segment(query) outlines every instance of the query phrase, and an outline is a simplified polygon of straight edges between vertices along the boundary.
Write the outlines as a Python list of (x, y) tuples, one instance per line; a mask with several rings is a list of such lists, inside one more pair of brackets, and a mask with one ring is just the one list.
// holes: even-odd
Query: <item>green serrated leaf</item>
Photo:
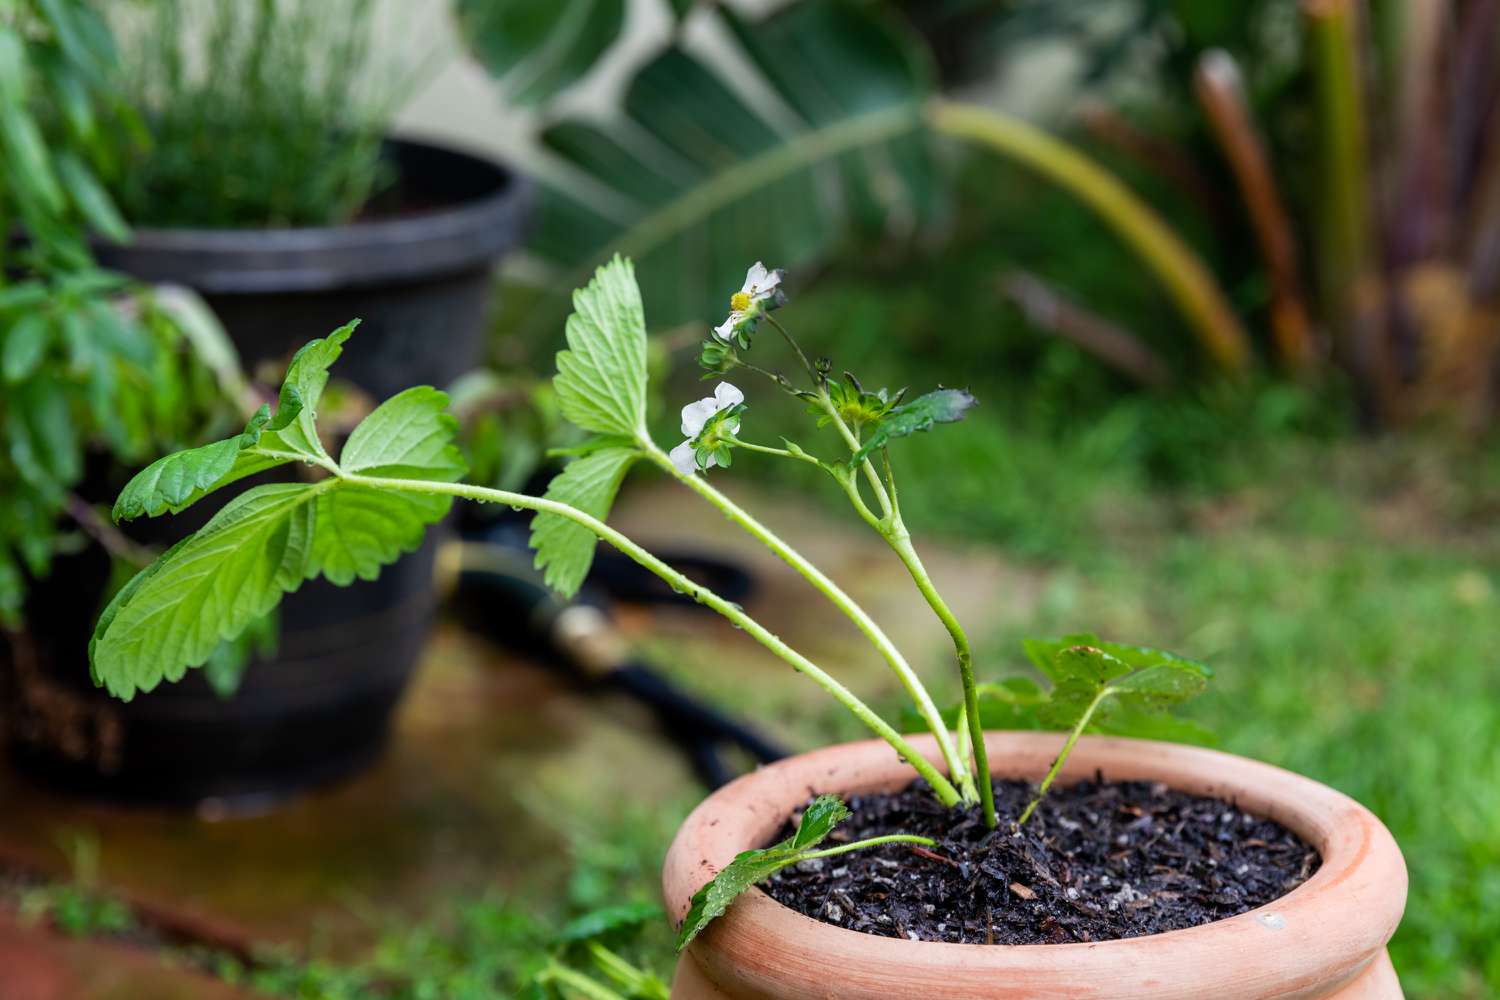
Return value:
[(129, 701), (137, 690), (150, 691), (163, 679), (178, 680), (188, 667), (201, 665), (222, 641), (235, 638), (255, 619), (269, 612), (287, 591), (296, 589), (309, 574), (315, 500), (338, 483), (329, 479), (319, 484), (274, 484), (255, 488), (232, 500), (199, 531), (172, 548), (123, 589), (101, 618), (90, 652), (94, 677), (115, 696)]
[(1113, 681), (1110, 685), (1121, 699), (1128, 698), (1147, 708), (1158, 710), (1172, 706), (1201, 694), (1207, 685), (1207, 676), (1192, 665), (1173, 663), (1166, 663), (1136, 671)]
[(978, 402), (971, 394), (964, 390), (950, 388), (935, 390), (892, 409), (871, 428), (870, 433), (852, 459), (850, 464), (857, 465), (892, 441), (922, 431), (926, 431), (939, 424), (956, 422), (963, 419), (969, 409)]
[(1100, 645), (1097, 637), (1089, 633), (1078, 633), (1064, 636), (1057, 639), (1025, 639), (1022, 644), (1023, 649), (1029, 660), (1046, 676), (1055, 683), (1063, 678), (1056, 671), (1055, 659), (1058, 653), (1065, 648), (1081, 645)]
[(805, 810), (796, 832), (790, 842), (790, 847), (798, 851), (813, 846), (825, 839), (834, 827), (849, 817), (852, 813), (838, 796), (826, 794), (816, 798)]
[(788, 865), (796, 862), (808, 851), (817, 846), (837, 824), (849, 815), (847, 808), (836, 796), (826, 795), (817, 798), (806, 810), (801, 823), (792, 836), (769, 848), (743, 851), (693, 895), (689, 910), (679, 930), (676, 946), (679, 953), (713, 920), (720, 916), (740, 894)]
[(378, 491), (334, 478), (315, 483), (273, 484), (257, 487), (230, 501), (209, 523), (137, 575), (101, 616), (90, 651), (94, 676), (116, 696), (128, 700), (136, 691), (151, 691), (162, 680), (178, 680), (187, 668), (202, 665), (222, 640), (232, 640), (305, 580), (321, 574), (339, 585), (376, 576), (380, 568), (420, 545), (426, 527), (445, 516), (452, 498)]
[(647, 371), (646, 329), (640, 293), (630, 260), (618, 256), (598, 269), (592, 281), (573, 295), (574, 312), (568, 318), (565, 330), (568, 349), (557, 353), (557, 374), (553, 383), (563, 415), (577, 426), (596, 433), (625, 436), (637, 441), (645, 438)]
[(443, 519), (451, 508), (453, 497), (373, 489), (340, 481), (338, 486), (317, 498), (309, 573), (320, 572), (336, 585), (348, 585), (356, 579), (375, 580), (381, 568), (421, 545), (427, 527)]
[(462, 454), (454, 442), (458, 429), (457, 421), (447, 410), (449, 398), (446, 393), (429, 386), (420, 386), (407, 389), (385, 401), (361, 421), (351, 434), (341, 452), (339, 464), (346, 471), (372, 476), (384, 476), (452, 482), (461, 478), (468, 470)]
[(113, 508), (112, 517), (117, 522), (144, 515), (154, 517), (170, 511), (179, 511), (213, 490), (253, 474), (285, 463), (292, 458), (267, 455), (257, 449), (264, 428), (270, 419), (268, 404), (263, 406), (251, 419), (241, 434), (231, 438), (164, 456), (135, 475), (121, 491)]
[[(532, 521), (530, 544), (536, 553), (535, 566), (544, 573), (545, 583), (564, 596), (571, 597), (581, 586), (590, 568), (598, 538), (590, 531), (559, 515), (543, 512), (537, 514)], [(545, 498), (568, 504), (601, 520), (606, 519), (624, 477), (640, 453), (634, 448), (607, 447), (572, 462), (549, 483)]]
[(356, 319), (344, 325), (326, 337), (311, 341), (296, 352), (289, 364), (283, 382), (276, 411), (266, 428), (268, 449), (279, 449), (327, 458), (316, 431), (316, 410), (329, 377), (329, 369), (342, 352), (342, 346), (360, 322)]
[(1131, 669), (1129, 665), (1096, 646), (1089, 644), (1077, 644), (1060, 649), (1053, 658), (1053, 676), (1061, 678), (1064, 682), (1077, 679), (1095, 685), (1130, 673)]

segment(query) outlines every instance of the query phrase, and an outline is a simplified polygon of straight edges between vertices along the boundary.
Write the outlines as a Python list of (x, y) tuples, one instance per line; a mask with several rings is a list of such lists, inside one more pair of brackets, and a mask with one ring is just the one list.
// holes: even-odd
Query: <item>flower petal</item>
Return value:
[(721, 342), (728, 343), (733, 342), (735, 329), (743, 319), (745, 313), (739, 312), (731, 312), (727, 319), (720, 326), (712, 328), (714, 334)]
[(717, 405), (715, 412), (743, 403), (745, 398), (743, 392), (733, 385), (727, 382), (721, 382), (714, 388), (714, 399)]
[(783, 279), (784, 273), (783, 269), (776, 269), (771, 271), (756, 285), (756, 289), (752, 296), (753, 300), (758, 302), (770, 298)]
[(690, 475), (698, 471), (694, 448), (691, 441), (685, 441), (669, 451), (669, 457), (677, 471), (683, 475)]
[(681, 433), (690, 439), (697, 437), (709, 419), (721, 409), (714, 397), (707, 397), (686, 405), (681, 410)]
[(753, 294), (766, 280), (768, 273), (767, 269), (762, 262), (758, 261), (748, 269), (742, 291), (748, 294)]

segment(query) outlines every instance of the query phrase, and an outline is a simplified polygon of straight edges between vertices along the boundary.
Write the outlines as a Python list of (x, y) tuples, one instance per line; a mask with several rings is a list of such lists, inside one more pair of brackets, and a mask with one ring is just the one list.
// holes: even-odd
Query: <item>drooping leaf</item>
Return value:
[(935, 390), (894, 408), (876, 423), (850, 462), (857, 465), (892, 441), (922, 431), (926, 431), (939, 424), (956, 422), (963, 419), (969, 409), (976, 405), (976, 399), (965, 390), (947, 388)]
[(577, 426), (596, 433), (642, 439), (645, 435), (646, 392), (648, 376), (644, 312), (632, 262), (617, 255), (610, 263), (600, 267), (586, 287), (573, 292), (574, 311), (568, 318), (565, 331), (568, 348), (557, 353), (557, 373), (553, 383), (563, 415)]
[[(640, 67), (626, 86), (620, 120), (566, 119), (549, 126), (540, 137), (545, 147), (587, 178), (586, 184), (544, 183), (531, 251), (574, 279), (617, 251), (635, 257), (643, 276), (643, 295), (653, 324), (664, 327), (718, 320), (751, 261), (784, 266), (807, 264), (828, 252), (851, 227), (903, 232), (932, 215), (937, 173), (919, 123), (930, 82), (921, 42), (876, 6), (837, 0), (809, 0), (784, 6), (762, 19), (747, 22), (726, 5), (713, 6), (743, 57), (732, 63), (754, 67), (754, 87), (775, 96), (776, 114), (741, 96), (747, 90), (682, 46), (673, 44)], [(553, 323), (556, 309), (536, 310), (537, 323)]]
[(850, 814), (838, 797), (825, 795), (818, 798), (806, 810), (801, 824), (792, 836), (771, 847), (742, 852), (693, 895), (689, 909), (679, 930), (676, 944), (679, 953), (713, 920), (720, 916), (740, 894), (788, 865), (795, 863), (825, 838), (835, 825)]
[(46, 312), (37, 311), (23, 314), (4, 333), (3, 352), (0, 352), (0, 369), (6, 382), (16, 383), (30, 376), (39, 365), (51, 339), (51, 324)]
[[(574, 507), (601, 520), (606, 519), (624, 477), (640, 453), (634, 448), (608, 447), (590, 453), (569, 463), (550, 483), (545, 497)], [(535, 564), (543, 572), (546, 584), (568, 598), (575, 594), (587, 576), (598, 540), (589, 530), (559, 515), (541, 511), (532, 520), (530, 543), (536, 553)]]
[(237, 637), (251, 621), (269, 612), (287, 591), (295, 590), (310, 573), (310, 546), (317, 497), (337, 484), (332, 479), (318, 484), (272, 484), (255, 488), (230, 501), (208, 524), (146, 568), (125, 588), (102, 617), (91, 650), (93, 674), (114, 696), (129, 700), (137, 690), (150, 691), (163, 679), (178, 680), (188, 667), (201, 665), (220, 642)]
[(477, 58), (517, 104), (532, 104), (551, 97), (583, 77), (619, 36), (624, 20), (625, 0), (459, 0), (454, 11), (461, 34)]
[(82, 449), (76, 424), (70, 411), (69, 398), (64, 385), (58, 380), (42, 373), (9, 391), (15, 404), (2, 430), (6, 434), (10, 457), (23, 479), (42, 490), (55, 491), (75, 483), (82, 473)]
[(175, 681), (190, 667), (200, 666), (223, 640), (232, 640), (305, 580), (321, 574), (341, 586), (357, 578), (374, 579), (380, 568), (419, 546), (427, 526), (443, 518), (452, 502), (450, 497), (380, 491), (332, 478), (316, 483), (269, 484), (253, 488), (230, 501), (210, 522), (137, 575), (101, 618), (90, 652), (94, 676), (116, 696), (128, 700), (137, 691), (150, 691), (163, 679)]
[(88, 167), (76, 155), (65, 151), (56, 155), (55, 164), (58, 175), (71, 200), (87, 223), (100, 234), (116, 242), (126, 242), (130, 237), (130, 228), (109, 195)]

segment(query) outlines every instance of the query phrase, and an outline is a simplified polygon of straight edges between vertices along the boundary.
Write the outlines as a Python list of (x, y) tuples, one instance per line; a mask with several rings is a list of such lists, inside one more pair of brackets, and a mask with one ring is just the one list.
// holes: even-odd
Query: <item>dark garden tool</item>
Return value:
[[(466, 533), (465, 541), (450, 543), (439, 558), (454, 581), (450, 604), (468, 627), (561, 669), (594, 689), (621, 693), (650, 708), (664, 734), (686, 753), (698, 777), (713, 789), (737, 776), (725, 753), (735, 749), (761, 763), (785, 757), (786, 752), (754, 731), (679, 688), (648, 665), (632, 657), (608, 611), (609, 599), (653, 603), (693, 602), (669, 590), (625, 560), (600, 552), (588, 584), (573, 602), (558, 599), (532, 567), (525, 520), (506, 519)], [(670, 560), (701, 579), (713, 579), (715, 587), (735, 600), (748, 594), (754, 583), (743, 570), (703, 556), (683, 556)]]

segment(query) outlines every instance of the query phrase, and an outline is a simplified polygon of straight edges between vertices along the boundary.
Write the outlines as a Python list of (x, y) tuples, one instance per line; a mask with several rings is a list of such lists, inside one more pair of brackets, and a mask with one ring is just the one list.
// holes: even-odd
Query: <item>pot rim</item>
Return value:
[[(1108, 997), (1188, 1000), (1206, 995), (1204, 975), (1212, 975), (1212, 995), (1226, 1000), (1313, 996), (1353, 979), (1384, 949), (1404, 910), (1408, 874), (1394, 838), (1368, 809), (1330, 787), (1274, 766), (1218, 751), (1146, 740), (1085, 736), (1062, 769), (1060, 780), (1079, 780), (1101, 770), (1111, 780), (1161, 780), (1180, 790), (1230, 799), (1239, 807), (1280, 822), (1318, 848), (1323, 859), (1318, 872), (1292, 892), (1254, 910), (1197, 927), (1113, 941), (1048, 945), (992, 946), (915, 941), (864, 934), (811, 919), (757, 891), (746, 893), (695, 940), (685, 955), (734, 996), (825, 997), (829, 970), (837, 970), (841, 998), (889, 997), (895, 983), (914, 996), (941, 998), (1048, 995), (1099, 996), (1107, 983)], [(692, 893), (742, 850), (763, 845), (810, 795), (826, 792), (849, 794), (902, 787), (915, 776), (886, 743), (874, 740), (829, 747), (768, 765), (712, 793), (684, 822), (666, 858), (662, 885), (669, 915), (676, 924), (685, 915)], [(985, 735), (994, 776), (1040, 778), (1060, 747), (1061, 733), (993, 732)], [(933, 738), (913, 737), (914, 746), (941, 766)]]
[(437, 273), (483, 268), (521, 241), (533, 196), (532, 184), (523, 176), (487, 156), (420, 139), (391, 137), (385, 141), (386, 150), (416, 176), (447, 170), (463, 174), (467, 183), (483, 190), (410, 213), (332, 225), (276, 227), (132, 227), (131, 239), (122, 244), (96, 237), (94, 247), (102, 262), (147, 280), (180, 283), (209, 294), (259, 294), (290, 291), (302, 292), (425, 278)]

